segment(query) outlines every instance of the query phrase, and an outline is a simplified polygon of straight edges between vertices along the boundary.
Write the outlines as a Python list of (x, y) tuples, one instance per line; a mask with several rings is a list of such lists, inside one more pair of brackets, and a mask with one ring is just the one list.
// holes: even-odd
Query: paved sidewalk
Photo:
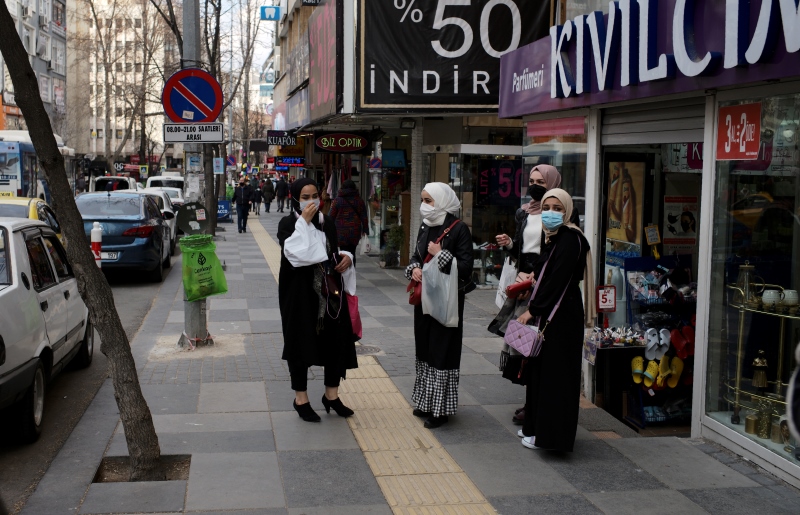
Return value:
[(495, 311), (493, 291), (479, 290), (467, 296), (459, 412), (449, 424), (430, 432), (411, 413), (410, 399), (414, 370), (412, 309), (407, 303), (404, 279), (398, 270), (380, 270), (375, 259), (358, 257), (358, 294), (364, 331), (358, 368), (342, 383), (341, 397), (357, 414), (348, 420), (325, 413), (319, 400), (323, 393), (321, 369), (310, 370), (309, 395), (323, 422), (306, 424), (293, 412), (287, 365), (280, 359), (282, 340), (276, 283), (280, 250), (275, 239), (280, 213), (250, 217), (248, 233), (237, 235), (234, 224), (226, 224), (217, 255), (226, 263), (229, 293), (209, 299), (209, 328), (218, 345), (189, 352), (175, 347), (184, 324), (180, 274), (171, 274), (136, 338), (131, 344), (164, 455), (191, 455), (189, 480), (147, 483), (91, 483), (102, 456), (125, 456), (127, 450), (110, 383), (106, 382), (24, 508), (25, 514), (162, 513), (318, 514), (447, 513), (665, 513), (800, 513), (800, 492), (712, 443), (674, 438), (642, 438), (603, 411), (583, 400), (575, 452), (568, 455), (528, 450), (521, 446), (510, 416), (524, 401), (524, 390), (501, 378), (496, 366), (501, 342), (485, 330)]

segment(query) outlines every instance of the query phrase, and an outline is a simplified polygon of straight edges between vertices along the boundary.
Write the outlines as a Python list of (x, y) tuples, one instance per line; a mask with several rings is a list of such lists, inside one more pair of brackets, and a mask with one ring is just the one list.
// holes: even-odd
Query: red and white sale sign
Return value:
[(616, 287), (612, 285), (602, 285), (597, 287), (596, 312), (616, 312)]
[(717, 160), (757, 160), (760, 148), (761, 120), (761, 103), (754, 103), (722, 107), (719, 108), (717, 139)]

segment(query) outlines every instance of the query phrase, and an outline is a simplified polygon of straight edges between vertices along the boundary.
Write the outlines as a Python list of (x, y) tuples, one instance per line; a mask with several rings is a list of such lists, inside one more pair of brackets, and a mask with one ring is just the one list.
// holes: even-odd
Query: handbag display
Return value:
[[(540, 329), (541, 317), (537, 317), (535, 325), (526, 325), (522, 324), (515, 319), (509, 322), (503, 341), (525, 357), (529, 358), (538, 356), (544, 342), (544, 332), (557, 311), (573, 277), (570, 278), (562, 293), (547, 319), (544, 327)], [(549, 262), (549, 256), (540, 273), (540, 277), (537, 281), (528, 304), (535, 298), (538, 289), (544, 277), (544, 273)], [(555, 248), (555, 244), (550, 254), (551, 257)]]
[(506, 292), (507, 298), (515, 299), (525, 292), (529, 290), (533, 285), (532, 281), (529, 280), (518, 283), (514, 283), (506, 288)]
[[(422, 289), (421, 282), (412, 279), (409, 283), (406, 291), (409, 293), (409, 305), (420, 305), (422, 301)], [(439, 244), (442, 240), (453, 228), (461, 220), (457, 219), (436, 239), (435, 243)], [(423, 262), (423, 266), (431, 260), (433, 256), (428, 253)]]

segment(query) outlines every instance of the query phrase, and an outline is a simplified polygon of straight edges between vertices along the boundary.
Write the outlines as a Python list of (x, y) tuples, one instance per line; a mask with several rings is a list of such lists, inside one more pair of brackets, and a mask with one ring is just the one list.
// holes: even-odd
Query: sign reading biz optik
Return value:
[(362, 109), (368, 110), (465, 108), (470, 109), (492, 109), (498, 106), (500, 56), (547, 35), (551, 2), (531, 0), (360, 0), (358, 50), (360, 54), (359, 89), (359, 103)]
[(559, 26), (551, 27), (549, 36), (503, 56), (501, 62), (500, 117), (507, 117), (713, 88), (800, 75), (800, 8), (795, 0), (620, 0), (608, 3), (608, 15), (599, 11), (576, 17)]

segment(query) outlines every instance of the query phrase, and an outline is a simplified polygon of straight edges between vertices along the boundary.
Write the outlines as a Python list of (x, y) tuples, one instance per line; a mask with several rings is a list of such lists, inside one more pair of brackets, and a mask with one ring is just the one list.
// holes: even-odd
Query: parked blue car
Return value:
[(170, 230), (164, 219), (169, 213), (163, 215), (150, 195), (138, 193), (108, 192), (85, 193), (77, 197), (76, 203), (84, 221), (85, 232), (89, 241), (94, 222), (99, 222), (103, 231), (102, 241), (101, 268), (126, 268), (146, 271), (154, 282), (161, 282), (164, 276), (162, 270), (171, 266), (170, 255)]

